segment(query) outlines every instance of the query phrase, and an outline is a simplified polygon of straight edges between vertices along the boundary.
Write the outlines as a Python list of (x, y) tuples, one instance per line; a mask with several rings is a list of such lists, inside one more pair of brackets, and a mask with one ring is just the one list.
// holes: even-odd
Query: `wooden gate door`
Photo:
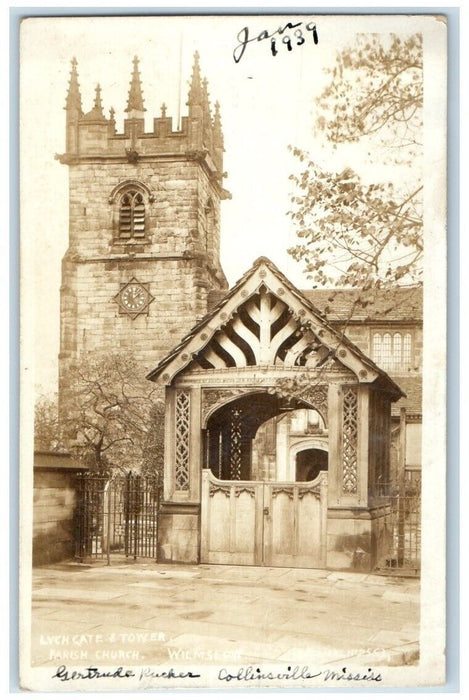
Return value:
[(313, 482), (300, 482), (222, 481), (213, 476), (210, 470), (203, 470), (201, 529), (201, 562), (206, 563), (245, 565), (314, 568), (325, 567), (326, 561), (327, 473), (321, 473)]

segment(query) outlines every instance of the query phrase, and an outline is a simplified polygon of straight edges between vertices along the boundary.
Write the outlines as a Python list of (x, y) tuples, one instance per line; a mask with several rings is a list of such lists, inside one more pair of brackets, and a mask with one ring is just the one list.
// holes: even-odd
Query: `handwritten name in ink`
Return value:
[(301, 668), (298, 666), (288, 666), (286, 671), (280, 672), (263, 671), (260, 667), (256, 668), (252, 666), (242, 667), (232, 672), (224, 668), (220, 669), (218, 675), (218, 679), (227, 682), (239, 681), (282, 680), (287, 681), (308, 680), (322, 677), (323, 682), (332, 681), (367, 681), (382, 682), (382, 674), (375, 672), (372, 668), (368, 668), (366, 672), (354, 672), (344, 667), (339, 671), (330, 669), (317, 671), (311, 669), (306, 665)]
[(92, 680), (100, 678), (118, 678), (123, 679), (134, 677), (135, 675), (134, 671), (130, 669), (124, 669), (123, 667), (119, 667), (114, 670), (102, 671), (97, 667), (93, 666), (86, 667), (84, 670), (70, 670), (64, 665), (60, 665), (57, 669), (52, 678), (57, 678), (63, 682), (79, 680)]
[[(104, 678), (121, 679), (126, 679), (136, 677), (137, 673), (132, 669), (125, 669), (121, 666), (113, 670), (102, 670), (95, 666), (89, 666), (82, 670), (70, 670), (64, 665), (60, 665), (51, 678), (57, 678), (62, 682), (82, 680), (92, 680)], [(200, 675), (191, 671), (183, 671), (172, 668), (166, 670), (154, 669), (147, 667), (140, 670), (139, 680), (146, 678), (185, 679), (186, 678), (200, 678)]]
[(294, 47), (298, 47), (306, 43), (307, 38), (310, 37), (316, 46), (319, 41), (318, 31), (315, 23), (311, 21), (305, 23), (301, 21), (296, 23), (289, 22), (270, 33), (266, 30), (261, 31), (258, 35), (250, 37), (250, 32), (248, 26), (244, 27), (239, 31), (237, 36), (238, 44), (233, 51), (234, 62), (239, 63), (245, 52), (247, 46), (253, 42), (261, 42), (270, 39), (270, 48), (271, 54), (275, 57), (283, 44), (289, 52), (293, 51)]

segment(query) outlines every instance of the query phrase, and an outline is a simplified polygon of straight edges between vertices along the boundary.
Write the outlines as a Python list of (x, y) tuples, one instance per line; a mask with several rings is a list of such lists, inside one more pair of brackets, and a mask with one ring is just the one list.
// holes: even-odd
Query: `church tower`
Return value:
[(174, 130), (164, 102), (150, 132), (145, 130), (145, 111), (138, 57), (134, 58), (123, 131), (117, 131), (113, 107), (106, 118), (102, 107), (101, 88), (98, 84), (92, 109), (84, 114), (78, 79), (77, 61), (73, 58), (66, 104), (66, 152), (57, 158), (69, 167), (69, 245), (62, 262), (60, 355), (59, 360), (59, 396), (67, 391), (68, 368), (82, 355), (90, 351), (130, 351), (142, 365), (142, 377), (181, 339), (207, 310), (207, 299), (209, 291), (227, 289), (227, 282), (219, 261), (220, 200), (231, 196), (223, 187), (223, 137), (218, 103), (211, 109), (207, 84), (200, 74), (199, 57), (196, 52), (187, 103), (188, 115), (182, 118), (180, 130)]

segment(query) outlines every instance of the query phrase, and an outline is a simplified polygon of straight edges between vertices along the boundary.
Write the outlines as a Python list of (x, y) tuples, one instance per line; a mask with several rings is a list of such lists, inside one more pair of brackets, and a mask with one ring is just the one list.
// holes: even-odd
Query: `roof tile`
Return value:
[(399, 415), (401, 407), (405, 407), (408, 415), (422, 415), (422, 380), (420, 376), (403, 376), (391, 375), (394, 380), (400, 387), (407, 396), (392, 405), (392, 416)]
[[(331, 321), (347, 320), (364, 322), (381, 321), (397, 321), (402, 322), (421, 321), (423, 313), (422, 304), (422, 287), (401, 287), (364, 293), (355, 289), (331, 289), (301, 290), (301, 294)], [(226, 292), (215, 290), (208, 294), (208, 310), (213, 309), (223, 298)]]

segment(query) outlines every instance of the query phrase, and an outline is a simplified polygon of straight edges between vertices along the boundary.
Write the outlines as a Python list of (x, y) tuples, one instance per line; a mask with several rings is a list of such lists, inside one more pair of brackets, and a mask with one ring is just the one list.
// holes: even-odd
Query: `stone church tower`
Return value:
[(196, 52), (187, 104), (188, 116), (182, 117), (180, 130), (174, 130), (163, 103), (160, 117), (154, 118), (151, 131), (145, 131), (142, 89), (137, 56), (134, 60), (123, 131), (117, 132), (113, 107), (106, 119), (101, 102), (101, 87), (97, 85), (93, 109), (83, 113), (76, 63), (73, 59), (66, 105), (66, 152), (57, 158), (69, 167), (69, 245), (62, 262), (60, 357), (59, 362), (59, 396), (67, 391), (68, 371), (71, 364), (88, 351), (112, 351), (129, 349), (142, 364), (142, 377), (172, 348), (207, 310), (207, 299), (209, 291), (227, 289), (227, 282), (219, 261), (220, 200), (231, 196), (223, 187), (223, 139), (218, 102), (211, 111), (206, 80), (201, 77), (198, 56)]

